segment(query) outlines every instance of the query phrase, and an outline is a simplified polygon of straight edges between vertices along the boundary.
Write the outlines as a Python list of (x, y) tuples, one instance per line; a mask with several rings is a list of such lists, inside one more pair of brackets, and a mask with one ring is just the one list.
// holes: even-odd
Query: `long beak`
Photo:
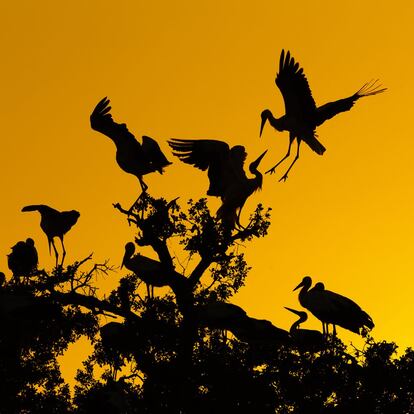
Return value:
[(260, 128), (260, 132), (259, 137), (261, 137), (265, 123), (266, 123), (267, 117), (266, 117), (262, 115), (262, 119)]
[(249, 170), (252, 174), (253, 173), (258, 170), (257, 169), (261, 161), (267, 152), (269, 150), (266, 150), (253, 162), (249, 165)]
[(297, 316), (301, 316), (299, 311), (292, 309), (293, 308), (284, 307), (284, 308), (293, 313), (297, 315)]
[(296, 286), (294, 290), (292, 291), (295, 291), (301, 287), (304, 286), (303, 281), (297, 286)]
[(120, 268), (122, 269), (125, 265), (126, 258), (126, 254), (125, 252), (123, 259), (122, 258), (122, 263)]

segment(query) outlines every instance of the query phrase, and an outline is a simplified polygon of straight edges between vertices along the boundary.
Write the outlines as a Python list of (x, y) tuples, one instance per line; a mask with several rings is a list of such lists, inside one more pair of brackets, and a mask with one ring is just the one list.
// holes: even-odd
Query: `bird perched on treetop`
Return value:
[(301, 350), (306, 351), (316, 352), (322, 349), (324, 344), (324, 337), (322, 333), (316, 330), (305, 329), (301, 329), (300, 325), (308, 319), (307, 313), (303, 311), (298, 311), (291, 308), (286, 307), (284, 308), (300, 317), (299, 319), (293, 323), (290, 329), (290, 334), (291, 338), (296, 346)]
[(316, 128), (326, 121), (341, 112), (347, 111), (351, 109), (357, 100), (363, 97), (375, 95), (383, 92), (387, 89), (378, 84), (378, 80), (369, 82), (364, 85), (355, 93), (349, 97), (328, 103), (321, 106), (317, 107), (314, 100), (306, 77), (299, 65), (289, 53), (282, 50), (279, 63), (279, 72), (276, 77), (275, 81), (283, 96), (286, 114), (279, 118), (275, 118), (270, 110), (266, 109), (261, 114), (261, 118), (260, 137), (262, 134), (263, 128), (267, 120), (270, 125), (278, 131), (289, 131), (289, 145), (287, 153), (276, 165), (265, 173), (274, 173), (277, 166), (289, 156), (292, 143), (296, 137), (297, 143), (297, 153), (293, 161), (286, 172), (279, 181), (286, 180), (289, 172), (299, 157), (299, 150), (301, 141), (306, 142), (311, 149), (321, 156), (325, 152), (325, 148), (317, 139)]
[(202, 139), (198, 140), (171, 139), (168, 143), (174, 151), (173, 155), (177, 156), (180, 160), (188, 164), (195, 166), (203, 171), (208, 170), (208, 176), (210, 184), (206, 195), (221, 197), (222, 203), (221, 207), (217, 210), (217, 217), (221, 219), (223, 223), (227, 224), (229, 228), (240, 227), (240, 217), (241, 211), (248, 197), (258, 190), (262, 187), (263, 176), (257, 169), (262, 159), (267, 151), (263, 152), (256, 160), (249, 165), (249, 170), (256, 178), (247, 178), (246, 174), (243, 167), (247, 154), (244, 147), (239, 145), (230, 148), (228, 144), (222, 141)]
[(182, 280), (182, 275), (175, 271), (171, 271), (159, 261), (149, 258), (138, 253), (139, 254), (134, 255), (135, 251), (135, 244), (129, 241), (125, 246), (125, 251), (121, 267), (125, 266), (129, 270), (136, 274), (146, 285), (148, 298), (153, 298), (153, 290), (149, 287), (160, 287), (169, 286), (178, 280)]
[(40, 227), (46, 235), (48, 239), (49, 251), (51, 253), (51, 246), (53, 246), (56, 260), (56, 267), (58, 263), (58, 253), (54, 241), (54, 237), (58, 237), (61, 241), (63, 252), (61, 264), (62, 267), (66, 253), (63, 240), (65, 235), (76, 223), (80, 215), (80, 212), (74, 210), (61, 212), (53, 208), (46, 205), (30, 205), (22, 208), (22, 212), (33, 211), (37, 211), (40, 213), (41, 217)]
[(38, 261), (38, 254), (33, 239), (27, 237), (26, 241), (19, 241), (11, 248), (12, 252), (8, 256), (8, 267), (12, 271), (14, 279), (22, 276), (29, 276), (37, 269)]
[(302, 306), (307, 309), (318, 319), (322, 322), (324, 333), (328, 333), (324, 326), (330, 323), (334, 325), (334, 334), (336, 324), (355, 333), (359, 334), (363, 333), (368, 329), (372, 329), (374, 325), (372, 318), (365, 312), (354, 302), (350, 299), (334, 292), (324, 289), (324, 285), (320, 283), (317, 288), (309, 289), (312, 283), (312, 279), (308, 276), (305, 276), (300, 284), (294, 290), (302, 288), (299, 293), (299, 301)]
[[(163, 168), (171, 164), (162, 152), (157, 142), (153, 139), (147, 136), (142, 136), (142, 145), (137, 141), (134, 135), (130, 132), (125, 124), (119, 124), (114, 121), (110, 112), (111, 108), (109, 99), (105, 97), (96, 106), (90, 117), (91, 128), (102, 133), (111, 139), (114, 143), (116, 147), (116, 160), (120, 168), (124, 171), (137, 177), (140, 183), (142, 189), (142, 193), (146, 192), (148, 187), (143, 180), (143, 176), (149, 173), (157, 171), (161, 174), (163, 173)], [(140, 197), (138, 198), (131, 207), (131, 211)]]

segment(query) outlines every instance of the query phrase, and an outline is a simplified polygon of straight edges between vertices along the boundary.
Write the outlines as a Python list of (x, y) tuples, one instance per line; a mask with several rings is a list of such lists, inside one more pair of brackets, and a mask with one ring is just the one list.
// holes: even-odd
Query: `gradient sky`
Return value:
[[(284, 184), (278, 182), (288, 163), (280, 167), (274, 176), (265, 176), (263, 190), (251, 197), (245, 207), (242, 223), (258, 202), (274, 208), (269, 236), (246, 245), (246, 257), (252, 268), (246, 285), (232, 302), (243, 306), (250, 316), (268, 319), (287, 330), (295, 318), (282, 306), (300, 307), (293, 289), (306, 274), (325, 283), (327, 288), (352, 298), (375, 319), (374, 339), (394, 340), (403, 348), (413, 345), (413, 216), (414, 146), (411, 129), (414, 88), (413, 73), (413, 34), (414, 4), (410, 1), (349, 1), (342, 5), (330, 1), (294, 2), (266, 1), (244, 2), (227, 0), (158, 2), (101, 0), (61, 2), (24, 0), (19, 2), (3, 2), (0, 9), (2, 98), (0, 104), (3, 131), (0, 158), (3, 166), (1, 215), (0, 268), (8, 275), (6, 256), (17, 240), (34, 237), (42, 266), (50, 269), (55, 261), (48, 254), (46, 236), (40, 231), (38, 214), (19, 212), (27, 204), (47, 204), (61, 210), (79, 209), (82, 217), (66, 237), (67, 262), (83, 258), (93, 251), (96, 262), (109, 258), (114, 265), (120, 265), (125, 242), (133, 240), (134, 230), (112, 206), (113, 201), (128, 207), (140, 190), (136, 178), (121, 171), (115, 161), (115, 147), (109, 139), (90, 129), (89, 116), (99, 99), (109, 96), (115, 121), (125, 122), (138, 139), (144, 134), (156, 138), (173, 163), (162, 176), (155, 173), (145, 178), (152, 196), (179, 197), (181, 202), (205, 196), (208, 185), (206, 174), (178, 161), (168, 150), (167, 138), (212, 138), (246, 146), (249, 162), (269, 147), (261, 169), (269, 169), (287, 152), (288, 133), (276, 133), (268, 124), (259, 140), (260, 112), (267, 107), (276, 115), (284, 112), (283, 98), (274, 83), (281, 49), (288, 49), (304, 69), (317, 105), (353, 94), (367, 81), (378, 77), (389, 90), (384, 94), (358, 101), (352, 111), (337, 116), (318, 129), (319, 139), (328, 150), (320, 157), (303, 144), (300, 159)], [(100, 282), (102, 295), (126, 273), (121, 271)], [(355, 342), (357, 336), (340, 330), (341, 338)], [(311, 316), (306, 326), (320, 328), (320, 323)], [(210, 197), (210, 205), (214, 211), (220, 204)], [(175, 251), (176, 256), (185, 259), (183, 252)]]

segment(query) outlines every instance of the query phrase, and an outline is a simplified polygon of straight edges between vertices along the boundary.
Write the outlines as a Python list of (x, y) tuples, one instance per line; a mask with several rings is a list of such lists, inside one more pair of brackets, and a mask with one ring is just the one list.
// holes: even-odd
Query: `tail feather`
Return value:
[(354, 96), (357, 98), (365, 97), (368, 96), (372, 96), (386, 91), (388, 89), (386, 88), (382, 88), (382, 85), (380, 84), (378, 79), (374, 80), (372, 80), (366, 83), (356, 92)]
[(306, 141), (305, 141), (313, 151), (322, 156), (326, 149), (316, 138), (317, 137), (314, 136), (307, 138)]

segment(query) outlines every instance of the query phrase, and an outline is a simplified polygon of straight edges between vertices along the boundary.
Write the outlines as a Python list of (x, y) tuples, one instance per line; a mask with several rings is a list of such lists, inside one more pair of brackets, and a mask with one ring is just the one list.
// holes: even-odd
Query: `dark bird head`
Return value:
[(125, 266), (127, 261), (134, 255), (135, 251), (135, 247), (134, 243), (130, 242), (128, 242), (125, 246), (125, 251), (121, 266), (121, 268)]
[(270, 110), (269, 109), (265, 109), (261, 114), (261, 121), (260, 132), (259, 136), (261, 137), (264, 126), (266, 122), (269, 118), (273, 118), (273, 116)]
[(300, 284), (294, 288), (296, 289), (292, 290), (295, 291), (301, 287), (304, 287), (309, 288), (311, 286), (312, 282), (312, 281), (311, 277), (307, 276), (305, 276)]
[(307, 313), (303, 311), (299, 311), (291, 308), (286, 307), (284, 308), (291, 312), (295, 314), (300, 317), (299, 323), (301, 323), (305, 322), (308, 318)]
[(31, 238), (27, 238), (26, 241), (26, 245), (32, 247), (32, 249), (35, 245), (34, 240)]
[(261, 161), (267, 152), (267, 150), (266, 150), (254, 161), (249, 165), (249, 171), (253, 174), (257, 174), (258, 170), (257, 169)]
[(321, 291), (325, 290), (325, 287), (323, 283), (322, 282), (318, 282), (314, 285), (313, 289), (316, 290)]

